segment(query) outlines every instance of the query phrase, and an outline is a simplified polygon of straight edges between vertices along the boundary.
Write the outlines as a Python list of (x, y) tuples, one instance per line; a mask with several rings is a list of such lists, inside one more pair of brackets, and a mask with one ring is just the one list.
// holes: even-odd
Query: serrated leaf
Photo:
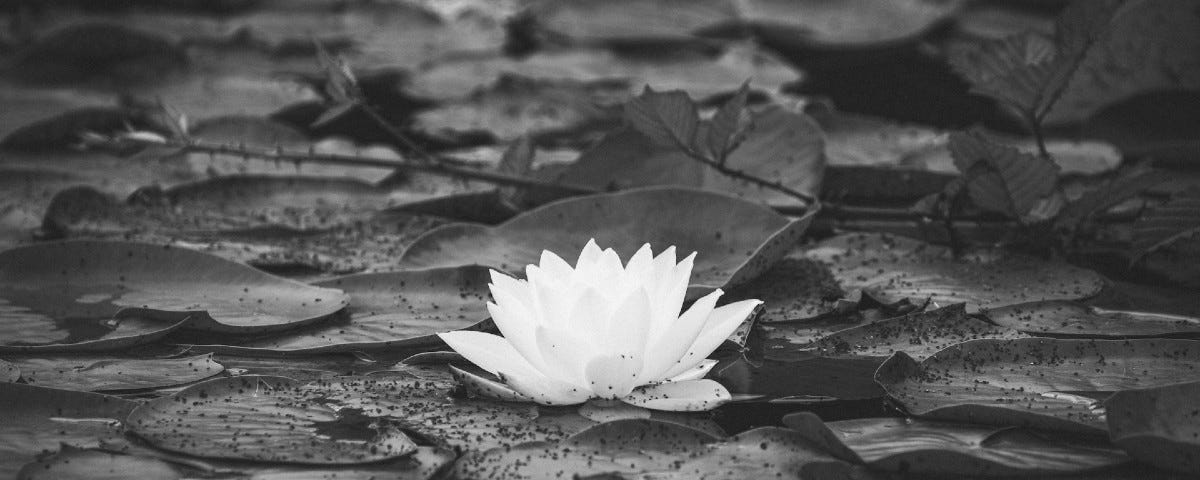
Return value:
[(951, 136), (949, 146), (956, 165), (966, 177), (968, 193), (975, 205), (983, 209), (1020, 217), (1030, 212), (1040, 200), (1053, 192), (1056, 186), (1059, 167), (1053, 162), (1034, 155), (1023, 153), (1014, 148), (993, 143), (978, 133), (956, 133)]
[(1137, 195), (1149, 188), (1168, 180), (1172, 177), (1168, 172), (1149, 168), (1135, 168), (1121, 174), (1102, 187), (1088, 192), (1075, 201), (1068, 204), (1061, 212), (1057, 220), (1058, 224), (1070, 228), (1074, 227), (1090, 216), (1103, 211)]
[(949, 59), (952, 68), (971, 83), (971, 92), (993, 98), (1026, 112), (1036, 110), (1043, 88), (1051, 74), (1053, 61), (1056, 56), (1056, 48), (1051, 40), (1037, 33), (1030, 32), (984, 43), (974, 47), (955, 52)]
[(1169, 202), (1140, 217), (1134, 224), (1133, 240), (1134, 262), (1146, 255), (1184, 238), (1200, 233), (1200, 188), (1193, 187), (1177, 195)]
[(699, 118), (696, 106), (684, 91), (657, 92), (646, 86), (642, 94), (628, 102), (625, 107), (625, 119), (635, 129), (645, 135), (658, 144), (678, 146), (684, 148), (693, 149), (693, 143), (699, 123)]
[(723, 104), (708, 123), (708, 130), (706, 134), (706, 145), (711, 155), (715, 158), (723, 158), (725, 154), (737, 146), (743, 138), (746, 124), (742, 121), (745, 116), (745, 108), (749, 90), (749, 82), (745, 82), (733, 97)]

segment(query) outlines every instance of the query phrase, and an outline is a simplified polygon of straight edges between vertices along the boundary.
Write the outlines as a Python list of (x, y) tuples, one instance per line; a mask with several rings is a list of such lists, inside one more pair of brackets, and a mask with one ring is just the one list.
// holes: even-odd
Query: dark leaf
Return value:
[(648, 137), (655, 143), (661, 145), (672, 145), (685, 150), (700, 151), (694, 143), (699, 122), (699, 116), (696, 106), (686, 92), (680, 91), (656, 92), (647, 86), (642, 94), (626, 103), (624, 112), (627, 123), (637, 131)]
[(721, 106), (709, 121), (706, 136), (706, 145), (711, 158), (723, 160), (727, 153), (737, 147), (745, 137), (745, 130), (748, 126), (745, 109), (749, 90), (749, 80), (742, 85), (734, 96), (721, 105)]
[(1175, 196), (1167, 203), (1139, 217), (1134, 225), (1133, 256), (1135, 261), (1149, 254), (1200, 232), (1200, 188), (1191, 188)]
[(950, 151), (959, 170), (966, 178), (968, 192), (974, 204), (982, 209), (1003, 213), (1013, 217), (1023, 217), (1034, 209), (1038, 202), (1052, 193), (1057, 183), (1059, 168), (1055, 163), (1031, 154), (1022, 153), (1014, 148), (995, 144), (980, 134), (974, 133), (955, 133), (950, 136)]
[(1200, 470), (1200, 424), (1196, 420), (1196, 400), (1200, 395), (1200, 381), (1174, 385), (1118, 392), (1105, 401), (1109, 431), (1113, 442), (1139, 460), (1166, 469), (1193, 474)]

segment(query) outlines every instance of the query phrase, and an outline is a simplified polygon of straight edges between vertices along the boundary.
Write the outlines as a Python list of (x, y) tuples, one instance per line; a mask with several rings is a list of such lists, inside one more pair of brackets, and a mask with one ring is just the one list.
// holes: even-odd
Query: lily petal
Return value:
[(653, 257), (651, 245), (646, 243), (640, 247), (630, 259), (626, 265), (625, 270), (626, 276), (641, 280), (641, 279), (652, 278), (648, 275), (652, 272), (653, 266)]
[(680, 382), (694, 380), (698, 380), (704, 378), (719, 362), (718, 360), (710, 359), (706, 359), (696, 366), (668, 379), (667, 382)]
[(532, 400), (530, 398), (506, 385), (465, 370), (449, 365), (450, 372), (455, 380), (465, 388), (468, 394), (494, 400), (519, 402)]
[(586, 287), (583, 294), (579, 296), (569, 310), (566, 323), (562, 328), (577, 332), (586, 337), (597, 339), (601, 338), (606, 332), (607, 323), (611, 315), (612, 304), (595, 287)]
[(531, 292), (532, 302), (535, 306), (533, 312), (537, 317), (537, 324), (551, 326), (562, 326), (570, 315), (571, 298), (558, 283), (562, 280), (554, 277), (547, 271), (535, 265), (531, 265), (526, 268), (526, 276)]
[[(677, 366), (692, 347), (707, 323), (717, 301), (724, 291), (717, 289), (695, 301), (666, 331), (651, 333), (647, 351), (648, 360), (640, 378), (642, 382), (660, 381), (678, 374), (666, 374)], [(704, 356), (678, 370), (682, 372), (697, 364), (706, 357), (707, 352)]]
[(607, 355), (594, 358), (585, 368), (585, 376), (589, 382), (589, 386), (594, 396), (605, 399), (620, 399), (630, 394), (637, 384), (637, 378), (643, 362), (638, 358), (625, 355)]
[(581, 252), (575, 266), (576, 274), (578, 274), (580, 270), (589, 269), (597, 262), (602, 253), (602, 251), (593, 238), (589, 240)]
[[(537, 348), (534, 337), (536, 323), (531, 321), (532, 314), (524, 311), (519, 306), (513, 309), (489, 302), (486, 306), (493, 320), (504, 339), (530, 366), (539, 371), (545, 371), (545, 363)], [(498, 291), (495, 296), (502, 298), (508, 294)]]
[(502, 371), (507, 372), (511, 375), (542, 376), (508, 341), (501, 337), (487, 333), (470, 331), (453, 331), (436, 334), (449, 346), (468, 360), (488, 372), (497, 375)]
[(543, 250), (540, 257), (539, 264), (540, 268), (553, 277), (562, 279), (569, 278), (573, 274), (573, 269), (570, 264), (556, 254), (548, 250)]
[(502, 380), (514, 390), (528, 397), (536, 403), (544, 405), (573, 405), (585, 402), (592, 396), (592, 392), (586, 388), (557, 379), (538, 374), (530, 375), (507, 374), (502, 371), (499, 375)]
[[(498, 293), (507, 294), (511, 299), (521, 304), (526, 310), (531, 311), (535, 306), (532, 301), (532, 290), (527, 282), (512, 277), (496, 270), (490, 270), (491, 283), (488, 290), (492, 292), (494, 299)], [(496, 298), (496, 304), (509, 307), (503, 302)]]
[(664, 276), (655, 287), (654, 295), (656, 299), (653, 315), (655, 319), (649, 338), (656, 339), (674, 329), (673, 325), (680, 315), (689, 284), (689, 279), (696, 254), (694, 252), (672, 268), (671, 273)]
[(644, 355), (650, 323), (651, 302), (649, 294), (644, 288), (637, 288), (628, 295), (605, 322), (607, 329), (602, 340), (603, 344), (611, 352), (640, 357), (644, 362)]
[(743, 300), (714, 309), (709, 315), (704, 327), (684, 356), (680, 357), (680, 362), (666, 372), (664, 376), (673, 377), (697, 365), (705, 359), (727, 338), (733, 333), (762, 302), (758, 300)]
[(643, 386), (638, 388), (622, 399), (625, 403), (654, 410), (677, 411), (703, 411), (712, 409), (731, 400), (731, 395), (724, 386), (713, 380), (703, 379)]
[(597, 349), (593, 342), (568, 330), (543, 327), (538, 327), (536, 334), (537, 347), (543, 358), (551, 358), (555, 361), (547, 365), (548, 373), (569, 382), (579, 385), (586, 385), (587, 381), (584, 375), (584, 369), (595, 355)]

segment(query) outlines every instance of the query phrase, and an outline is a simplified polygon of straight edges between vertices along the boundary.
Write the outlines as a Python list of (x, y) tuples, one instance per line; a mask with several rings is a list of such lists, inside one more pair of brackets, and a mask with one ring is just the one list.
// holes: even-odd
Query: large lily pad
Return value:
[(838, 302), (845, 294), (825, 264), (805, 258), (794, 258), (790, 255), (773, 264), (767, 271), (754, 279), (731, 290), (725, 298), (730, 302), (745, 299), (758, 299), (764, 302), (757, 318), (758, 323), (767, 323), (805, 320), (826, 315), (835, 311)]
[(128, 455), (93, 449), (82, 449), (65, 445), (59, 452), (24, 466), (15, 478), (22, 480), (58, 479), (63, 480), (87, 479), (114, 480), (137, 478), (141, 480), (173, 480), (185, 478), (181, 468), (161, 459), (144, 456)]
[(911, 40), (954, 14), (963, 2), (959, 0), (914, 0), (892, 1), (870, 0), (847, 0), (808, 2), (799, 2), (783, 0), (752, 0), (737, 2), (740, 17), (745, 21), (762, 27), (771, 39), (789, 46), (807, 47), (848, 48), (885, 45)]
[(1105, 401), (1109, 431), (1112, 441), (1140, 460), (1167, 469), (1194, 474), (1200, 470), (1200, 425), (1197, 421), (1196, 399), (1200, 397), (1200, 381), (1167, 386), (1118, 392)]
[(219, 332), (273, 332), (317, 321), (343, 308), (349, 300), (341, 291), (315, 287), (284, 279), (214, 256), (185, 249), (138, 243), (101, 241), (68, 241), (31, 245), (0, 252), (0, 298), (6, 308), (0, 316), (5, 349), (12, 350), (25, 346), (63, 345), (102, 338), (113, 330), (107, 322), (115, 315), (173, 322), (189, 320), (188, 327)]
[(979, 250), (956, 260), (949, 248), (924, 243), (916, 240), (888, 235), (863, 233), (842, 235), (822, 241), (807, 250), (807, 257), (828, 263), (845, 290), (860, 289), (885, 302), (906, 300), (921, 301), (929, 300), (937, 304), (966, 303), (967, 312), (973, 313), (985, 308), (1041, 300), (1074, 300), (1096, 295), (1104, 285), (1104, 278), (1095, 272), (1057, 261), (1036, 258), (1000, 250)]
[(1078, 473), (1122, 464), (1130, 460), (1118, 449), (1094, 438), (1062, 436), (1003, 427), (894, 418), (869, 418), (824, 422), (814, 413), (799, 412), (784, 416), (784, 423), (798, 432), (801, 437), (818, 445), (839, 458), (876, 469), (917, 474), (965, 475), (970, 478), (1000, 476), (1065, 474)]
[(1160, 313), (1112, 310), (1066, 301), (1044, 301), (997, 307), (983, 313), (994, 323), (1035, 335), (1045, 335), (1066, 337), (1119, 338), (1135, 337), (1182, 336), (1193, 337), (1200, 336), (1200, 319), (1193, 317)]
[(903, 352), (895, 354), (880, 367), (875, 377), (885, 390), (911, 414), (924, 417), (989, 424), (1014, 425), (1095, 433), (1106, 428), (1103, 409), (1096, 400), (1114, 391), (1153, 387), (1200, 380), (1200, 341), (1168, 339), (1100, 340), (1064, 340), (1045, 338), (1026, 338), (1011, 340), (972, 340), (945, 349), (919, 363)]
[(962, 303), (930, 311), (911, 314), (853, 327), (824, 336), (817, 340), (813, 346), (819, 354), (826, 356), (888, 356), (898, 352), (903, 352), (918, 360), (922, 360), (949, 346), (965, 341), (983, 338), (1000, 339), (1022, 338), (1026, 336), (1014, 330), (994, 325), (982, 320), (967, 315)]
[(763, 273), (798, 240), (812, 219), (812, 213), (792, 222), (766, 207), (717, 193), (698, 190), (657, 187), (562, 200), (525, 213), (496, 227), (468, 224), (451, 224), (432, 230), (416, 240), (403, 254), (400, 263), (403, 268), (423, 268), (465, 265), (484, 265), (512, 273), (522, 272), (525, 265), (537, 263), (543, 249), (573, 259), (591, 237), (603, 247), (612, 247), (624, 258), (629, 258), (643, 244), (649, 242), (657, 252), (673, 244), (682, 255), (697, 251), (689, 296), (708, 290), (740, 284)]
[(184, 384), (204, 379), (222, 372), (224, 367), (212, 360), (211, 355), (200, 355), (189, 357), (154, 359), (121, 359), (106, 357), (86, 356), (37, 358), (19, 357), (10, 357), (8, 361), (20, 368), (20, 377), (25, 383), (43, 387), (87, 391), (101, 391), (145, 389)]
[(301, 386), (299, 382), (283, 377), (245, 376), (208, 381), (185, 389), (172, 396), (154, 400), (135, 409), (128, 417), (128, 428), (160, 448), (198, 456), (311, 464), (354, 464), (381, 461), (414, 453), (416, 445), (399, 427), (383, 419), (355, 415), (353, 411), (339, 412), (324, 403), (298, 400), (289, 392)]
[(137, 406), (136, 402), (113, 396), (40, 387), (17, 383), (0, 383), (0, 423), (0, 477), (13, 478), (22, 465), (33, 460), (35, 455), (56, 450), (63, 444), (81, 447), (97, 447), (104, 441), (122, 436), (119, 424)]
[(262, 339), (230, 345), (211, 345), (199, 347), (206, 351), (306, 354), (321, 352), (376, 350), (386, 348), (414, 347), (440, 343), (434, 333), (466, 328), (477, 325), (489, 317), (485, 304), (489, 299), (487, 268), (473, 266), (458, 267), (385, 273), (358, 274), (317, 282), (317, 286), (340, 289), (350, 295), (350, 303), (346, 310), (348, 315), (308, 327)]

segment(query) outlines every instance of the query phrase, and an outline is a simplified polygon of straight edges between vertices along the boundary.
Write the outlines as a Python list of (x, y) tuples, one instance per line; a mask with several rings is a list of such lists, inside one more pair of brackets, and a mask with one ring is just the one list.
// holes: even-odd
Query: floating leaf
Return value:
[(1098, 273), (1063, 263), (997, 250), (979, 250), (956, 261), (949, 249), (901, 237), (877, 234), (845, 234), (820, 242), (807, 250), (807, 257), (827, 263), (845, 290), (862, 289), (883, 302), (890, 303), (907, 299), (917, 302), (930, 300), (938, 304), (966, 303), (968, 314), (983, 308), (1040, 300), (1071, 300), (1089, 297), (1099, 292), (1105, 281)]
[[(6, 330), (13, 329), (2, 347), (8, 350), (18, 350), (24, 346), (65, 345), (104, 338), (131, 318), (160, 320), (160, 330), (187, 319), (189, 327), (220, 332), (270, 332), (292, 328), (321, 319), (343, 308), (349, 299), (340, 291), (314, 287), (278, 277), (218, 257), (184, 249), (137, 243), (98, 241), (69, 241), (20, 247), (0, 252), (0, 294), (5, 306), (2, 324)], [(143, 320), (136, 320), (136, 336), (150, 333)], [(121, 318), (115, 326), (110, 320), (117, 314)]]
[(720, 442), (708, 445), (706, 449), (690, 454), (691, 458), (681, 461), (669, 471), (654, 474), (654, 478), (671, 479), (703, 478), (709, 480), (734, 480), (750, 478), (836, 479), (866, 479), (875, 478), (873, 473), (840, 460), (817, 448), (800, 434), (791, 430), (777, 427), (762, 427), (746, 431)]
[(982, 312), (993, 323), (1034, 335), (1047, 335), (1069, 337), (1090, 337), (1094, 338), (1117, 337), (1200, 336), (1200, 318), (1160, 313), (1112, 310), (1065, 301), (1043, 301), (998, 307)]
[(1200, 232), (1200, 188), (1191, 188), (1175, 196), (1167, 203), (1139, 216), (1134, 225), (1133, 251), (1135, 260), (1179, 241), (1193, 236)]
[(585, 0), (556, 0), (537, 3), (528, 13), (535, 21), (538, 28), (550, 36), (566, 39), (575, 44), (587, 44), (660, 42), (686, 42), (698, 40), (693, 36), (698, 30), (735, 19), (736, 13), (729, 2), (721, 0), (669, 0), (665, 2), (650, 0), (620, 0), (612, 2), (598, 3)]
[(1138, 460), (1166, 469), (1193, 474), (1200, 470), (1200, 426), (1196, 419), (1196, 399), (1200, 394), (1200, 381), (1167, 386), (1117, 392), (1105, 401), (1107, 423), (1112, 441)]
[(121, 437), (121, 421), (137, 406), (136, 402), (113, 396), (40, 387), (16, 383), (0, 383), (0, 404), (6, 408), (0, 409), (0, 469), (1, 477), (12, 478), (25, 463), (33, 461), (35, 455), (58, 450), (63, 443), (79, 447), (95, 447), (108, 440)]
[(879, 368), (875, 378), (909, 413), (923, 417), (1000, 425), (1014, 425), (1094, 433), (1105, 430), (1104, 411), (1097, 401), (1113, 391), (1168, 385), (1200, 379), (1200, 342), (1188, 340), (1150, 339), (1118, 340), (1062, 340), (1043, 338), (1027, 338), (1011, 340), (972, 340), (945, 349), (919, 363), (903, 352), (895, 354)]
[(589, 238), (611, 246), (625, 259), (646, 242), (657, 248), (673, 245), (683, 254), (698, 251), (689, 294), (743, 283), (765, 271), (797, 241), (811, 219), (812, 213), (792, 222), (767, 208), (718, 193), (676, 188), (647, 188), (564, 200), (529, 211), (495, 227), (467, 224), (451, 224), (432, 230), (416, 240), (402, 255), (400, 266), (407, 268), (424, 268), (475, 264), (488, 266), (511, 273), (522, 272), (525, 265), (537, 263), (542, 250), (564, 253), (580, 251)]
[(390, 459), (413, 453), (418, 447), (398, 426), (382, 418), (368, 417), (349, 410), (339, 410), (320, 402), (297, 400), (292, 392), (302, 385), (285, 377), (244, 376), (207, 381), (187, 388), (172, 396), (154, 400), (135, 409), (128, 417), (128, 428), (157, 447), (197, 456), (309, 464), (359, 464)]
[(316, 286), (340, 289), (351, 297), (346, 310), (349, 318), (337, 318), (308, 327), (261, 339), (224, 345), (204, 345), (197, 348), (219, 352), (309, 354), (323, 352), (363, 351), (424, 346), (441, 343), (433, 334), (475, 326), (489, 317), (485, 304), (489, 298), (487, 269), (473, 266), (351, 275), (318, 282)]
[(967, 182), (967, 190), (973, 203), (984, 210), (999, 212), (1014, 217), (1021, 218), (1028, 214), (1039, 201), (1053, 192), (1057, 183), (1059, 167), (1045, 158), (1020, 152), (1013, 148), (996, 144), (977, 133), (955, 133), (950, 136), (949, 148), (957, 166)]
[(869, 418), (824, 422), (810, 411), (786, 415), (782, 421), (802, 437), (838, 457), (857, 464), (865, 464), (874, 469), (915, 474), (965, 475), (970, 478), (1004, 476), (1022, 476), (1079, 473), (1122, 464), (1130, 460), (1121, 451), (1104, 442), (1085, 437), (1078, 438), (1013, 428), (895, 418)]
[(172, 480), (185, 478), (178, 468), (170, 463), (161, 459), (151, 457), (114, 453), (102, 450), (82, 449), (68, 446), (64, 446), (59, 452), (24, 466), (15, 478), (22, 480), (55, 479), (109, 479), (116, 480), (134, 478), (145, 480)]
[(863, 48), (899, 43), (913, 39), (954, 14), (964, 2), (959, 1), (913, 0), (896, 1), (876, 0), (848, 0), (813, 2), (798, 2), (783, 0), (751, 0), (735, 2), (740, 19), (761, 30), (770, 39), (794, 48), (809, 48), (813, 47), (840, 48), (854, 47)]
[(776, 262), (766, 271), (754, 279), (729, 291), (724, 298), (729, 301), (755, 298), (764, 302), (757, 317), (757, 322), (779, 322), (808, 319), (828, 314), (835, 310), (837, 300), (843, 297), (844, 293), (826, 265), (806, 258), (795, 258), (788, 256)]
[(121, 359), (106, 357), (55, 357), (45, 358), (9, 357), (8, 360), (20, 368), (20, 377), (25, 383), (43, 387), (87, 391), (102, 391), (148, 389), (184, 384), (205, 379), (224, 371), (224, 366), (212, 360), (211, 355), (199, 355), (190, 357), (151, 359)]
[(951, 345), (980, 338), (1005, 339), (1021, 338), (1026, 336), (1014, 330), (997, 326), (967, 315), (963, 304), (957, 304), (934, 310), (906, 315), (853, 327), (824, 336), (817, 340), (813, 346), (819, 354), (826, 356), (888, 356), (898, 352), (903, 352), (920, 361)]
[(500, 479), (580, 477), (609, 472), (628, 474), (666, 470), (674, 463), (717, 439), (707, 433), (677, 424), (653, 420), (629, 419), (603, 423), (584, 430), (558, 443), (536, 442), (494, 449), (466, 457), (455, 464), (454, 474), (460, 478), (487, 478)]

